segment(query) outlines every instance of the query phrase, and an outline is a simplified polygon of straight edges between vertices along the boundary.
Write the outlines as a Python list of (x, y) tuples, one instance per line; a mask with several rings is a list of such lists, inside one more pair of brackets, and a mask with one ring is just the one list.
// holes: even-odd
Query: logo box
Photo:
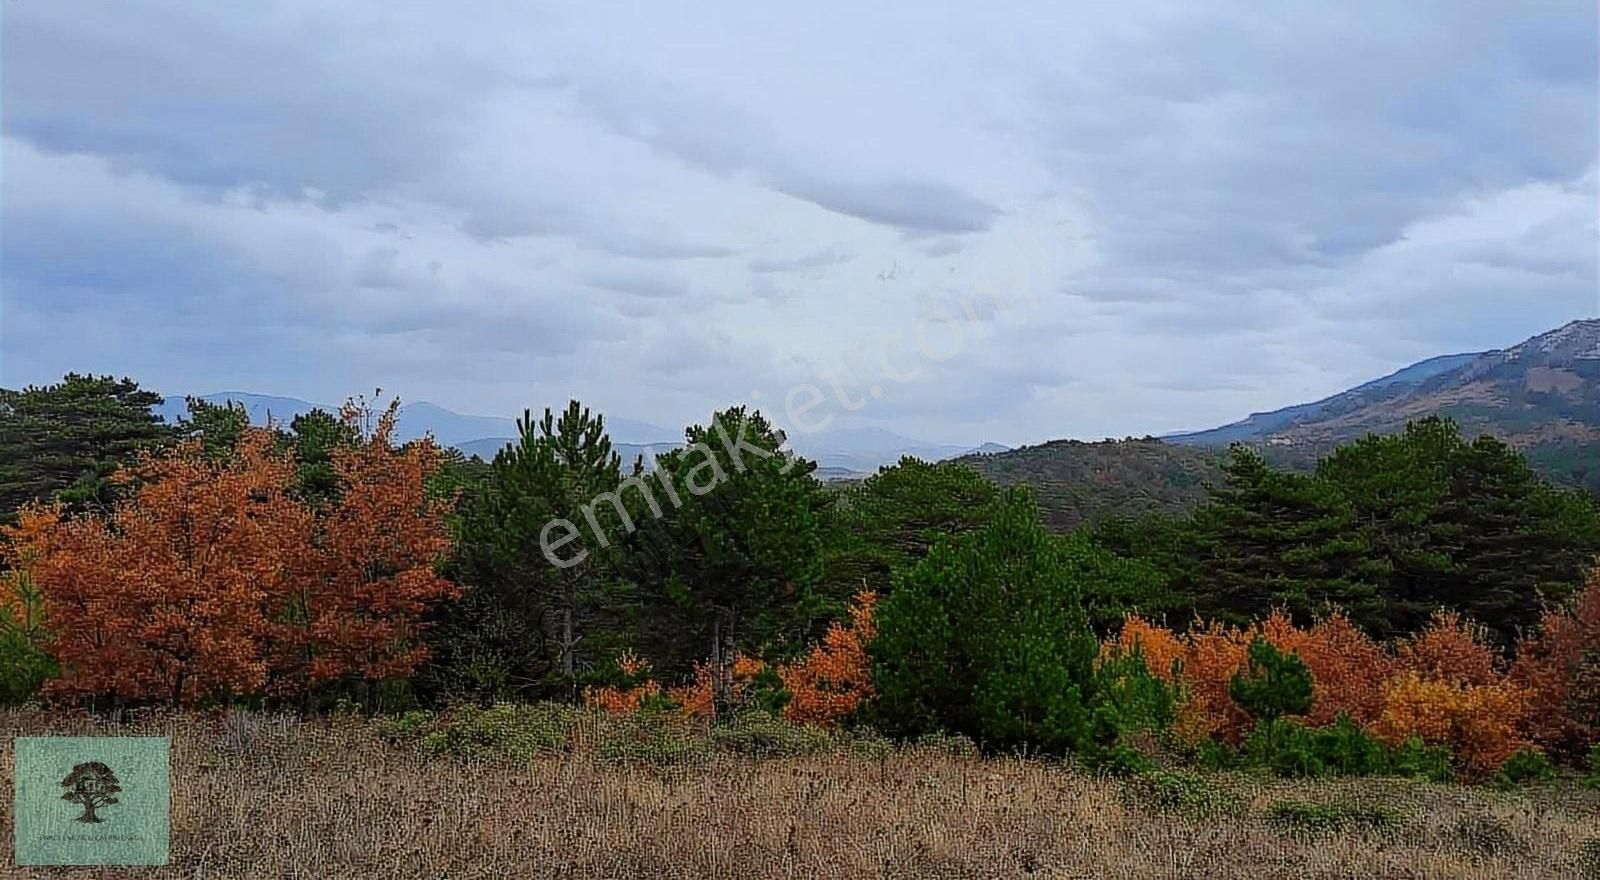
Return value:
[(15, 739), (15, 861), (18, 866), (101, 865), (130, 866), (164, 865), (168, 862), (170, 825), (170, 742), (166, 737), (20, 737)]

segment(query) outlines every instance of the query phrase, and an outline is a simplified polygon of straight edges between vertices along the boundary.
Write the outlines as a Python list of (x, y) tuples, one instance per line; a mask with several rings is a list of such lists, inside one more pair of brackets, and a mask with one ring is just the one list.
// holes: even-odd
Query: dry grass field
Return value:
[(7, 853), (0, 873), (21, 877), (509, 878), (522, 877), (670, 878), (1321, 877), (1585, 877), (1600, 871), (1600, 796), (1565, 784), (1513, 792), (1384, 780), (1285, 782), (1240, 775), (1178, 776), (1174, 786), (1096, 778), (1053, 762), (963, 757), (929, 749), (897, 751), (876, 757), (845, 752), (792, 758), (756, 758), (725, 754), (674, 766), (610, 760), (586, 746), (524, 762), (468, 762), (429, 756), (381, 737), (377, 725), (353, 720), (304, 723), (266, 717), (240, 724), (202, 716), (150, 718), (122, 724), (19, 710), (0, 714), (0, 770), (10, 791), (13, 735), (170, 735), (174, 743), (172, 864), (160, 870), (11, 868), (9, 794), (0, 827)]

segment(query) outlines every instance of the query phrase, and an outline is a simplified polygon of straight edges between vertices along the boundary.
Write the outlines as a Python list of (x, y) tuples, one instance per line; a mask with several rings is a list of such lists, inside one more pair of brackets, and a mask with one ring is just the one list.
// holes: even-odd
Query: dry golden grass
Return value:
[[(300, 723), (265, 718), (240, 727), (197, 716), (149, 719), (123, 724), (34, 712), (0, 712), (0, 768), (7, 791), (12, 779), (12, 735), (169, 735), (173, 742), (173, 859), (166, 869), (9, 869), (9, 876), (87, 877), (464, 878), (554, 877), (669, 878), (868, 877), (878, 878), (1114, 877), (1583, 877), (1585, 845), (1600, 835), (1597, 795), (1568, 786), (1513, 793), (1383, 780), (1293, 783), (1220, 775), (1211, 781), (1239, 796), (1240, 808), (1220, 817), (1187, 818), (1158, 810), (1125, 782), (1095, 778), (1054, 763), (900, 752), (881, 760), (848, 755), (784, 759), (721, 757), (694, 766), (670, 768), (602, 762), (586, 749), (512, 766), (459, 763), (384, 742), (371, 725), (350, 721)], [(1389, 806), (1403, 818), (1388, 832), (1295, 833), (1263, 818), (1273, 803), (1287, 799)], [(8, 802), (0, 825), (10, 866), (11, 819)]]

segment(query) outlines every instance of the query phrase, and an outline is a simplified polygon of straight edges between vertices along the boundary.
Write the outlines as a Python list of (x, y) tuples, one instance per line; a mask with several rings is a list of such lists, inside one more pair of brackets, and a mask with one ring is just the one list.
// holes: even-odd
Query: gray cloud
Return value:
[(787, 272), (817, 269), (850, 261), (855, 255), (832, 248), (827, 248), (792, 258), (759, 258), (751, 260), (746, 267), (750, 272), (759, 274)]
[[(1553, 0), (1533, 15), (1488, 4), (1134, 1), (1114, 8), (890, 9), (830, 2), (783, 10), (497, 6), (465, 17), (404, 0), (379, 13), (274, 1), (240, 11), (168, 0), (96, 5), (10, 4), (0, 36), (0, 284), (5, 296), (0, 365), (6, 385), (49, 380), (71, 368), (130, 373), (173, 393), (241, 387), (331, 401), (372, 384), (476, 411), (509, 413), (579, 394), (610, 411), (673, 425), (760, 390), (769, 402), (876, 333), (906, 340), (929, 310), (975, 295), (983, 333), (962, 355), (840, 419), (878, 423), (933, 440), (1012, 442), (1190, 429), (1326, 394), (1432, 354), (1508, 344), (1574, 317), (1596, 314), (1600, 21), (1592, 2)], [(980, 291), (1039, 293), (1037, 301), (1001, 314)]]

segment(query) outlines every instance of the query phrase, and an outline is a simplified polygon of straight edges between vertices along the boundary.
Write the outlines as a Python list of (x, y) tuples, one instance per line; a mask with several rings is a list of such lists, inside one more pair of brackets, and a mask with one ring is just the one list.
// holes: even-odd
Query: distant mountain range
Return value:
[[(1409, 421), (1436, 414), (1454, 418), (1468, 435), (1490, 434), (1523, 449), (1535, 466), (1555, 480), (1600, 491), (1600, 319), (1580, 320), (1503, 350), (1435, 357), (1319, 401), (1254, 415), (1222, 427), (1160, 438), (1092, 443), (1062, 440), (1014, 449), (991, 443), (976, 447), (922, 442), (881, 428), (856, 428), (793, 436), (788, 445), (817, 463), (823, 479), (856, 479), (908, 456), (934, 461), (958, 458), (999, 482), (1032, 484), (1051, 523), (1064, 528), (1102, 514), (1181, 509), (1203, 498), (1203, 484), (1219, 475), (1220, 450), (1235, 442), (1257, 446), (1282, 465), (1308, 465), (1337, 445), (1367, 434), (1397, 431)], [(464, 415), (425, 401), (402, 406), (396, 433), (402, 441), (430, 434), (440, 443), (487, 460), (517, 435), (514, 418)], [(607, 428), (620, 455), (629, 463), (641, 455), (649, 466), (657, 455), (681, 445), (682, 434), (642, 421), (607, 417)], [(244, 405), (253, 422), (288, 421), (316, 406), (303, 400), (241, 392), (204, 395), (209, 402), (236, 401)], [(156, 410), (171, 422), (187, 411), (183, 397), (168, 397)]]
[[(787, 445), (819, 464), (819, 476), (825, 479), (851, 479), (869, 474), (908, 455), (934, 462), (970, 454), (1003, 452), (1007, 447), (988, 442), (978, 447), (923, 442), (880, 428), (854, 428), (792, 436)], [(401, 406), (396, 423), (396, 438), (404, 442), (430, 434), (441, 445), (458, 448), (463, 454), (488, 460), (517, 437), (516, 419), (493, 416), (464, 415), (425, 400)], [(606, 416), (606, 428), (618, 453), (627, 465), (642, 456), (648, 469), (657, 456), (682, 445), (682, 434), (650, 423)], [(214, 405), (232, 401), (244, 407), (254, 425), (272, 421), (287, 424), (297, 416), (318, 408), (334, 413), (338, 407), (293, 398), (238, 391), (227, 391), (199, 396)], [(168, 422), (174, 424), (188, 412), (184, 396), (170, 396), (154, 409)]]
[(1301, 421), (1312, 419), (1340, 405), (1343, 400), (1369, 393), (1414, 387), (1438, 375), (1449, 372), (1479, 357), (1481, 353), (1440, 356), (1426, 360), (1321, 401), (1293, 406), (1266, 413), (1253, 414), (1246, 419), (1217, 428), (1198, 432), (1183, 432), (1166, 435), (1163, 439), (1188, 445), (1228, 445), (1235, 442), (1248, 442), (1262, 440)]
[(1407, 422), (1437, 414), (1455, 419), (1467, 436), (1491, 434), (1523, 450), (1534, 467), (1555, 481), (1600, 493), (1600, 320), (1580, 320), (1507, 349), (1435, 357), (1322, 400), (1260, 414), (1210, 430), (1152, 438), (1095, 443), (1061, 440), (984, 456), (966, 457), (963, 461), (1002, 484), (1023, 483), (1032, 486), (1049, 523), (1064, 529), (1101, 516), (1184, 510), (1204, 499), (1204, 484), (1220, 478), (1222, 451), (1233, 442), (1256, 446), (1280, 466), (1307, 467), (1336, 446), (1368, 434), (1400, 431)]
[(1579, 320), (1506, 349), (1434, 358), (1321, 401), (1262, 414), (1212, 430), (1166, 437), (1170, 443), (1211, 446), (1239, 442), (1319, 453), (1335, 445), (1369, 433), (1385, 433), (1400, 429), (1409, 421), (1437, 413), (1455, 419), (1469, 435), (1490, 434), (1531, 452), (1552, 447), (1584, 446), (1600, 450), (1600, 320)]

